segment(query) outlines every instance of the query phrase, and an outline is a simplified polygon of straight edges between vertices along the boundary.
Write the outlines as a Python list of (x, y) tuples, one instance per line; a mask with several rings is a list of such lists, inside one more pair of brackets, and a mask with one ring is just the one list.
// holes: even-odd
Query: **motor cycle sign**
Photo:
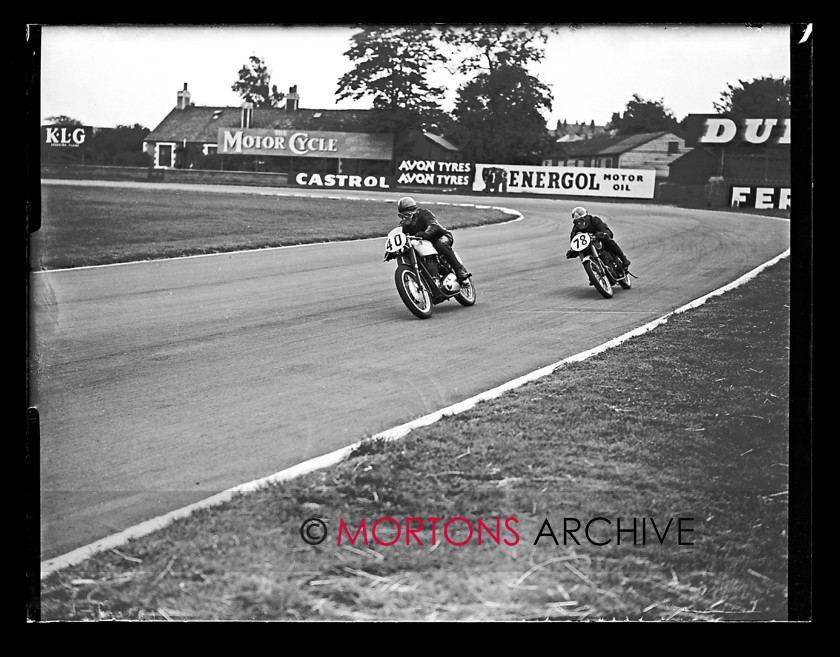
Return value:
[(654, 198), (656, 170), (568, 167), (526, 166), (490, 164), (477, 164), (472, 191), (487, 193), (529, 193), (551, 195), (590, 196), (625, 198)]

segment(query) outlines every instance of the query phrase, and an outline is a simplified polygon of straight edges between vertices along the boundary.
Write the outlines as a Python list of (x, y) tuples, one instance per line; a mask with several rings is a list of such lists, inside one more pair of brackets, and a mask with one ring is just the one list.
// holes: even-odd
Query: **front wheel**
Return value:
[(398, 293), (406, 306), (417, 318), (428, 319), (432, 314), (433, 306), (429, 292), (424, 283), (419, 279), (415, 270), (407, 265), (400, 265), (395, 272), (395, 280)]
[(472, 278), (468, 278), (460, 283), (461, 289), (455, 296), (456, 301), (464, 306), (471, 306), (475, 304), (476, 300), (476, 293), (475, 288), (472, 282)]
[(608, 278), (603, 271), (600, 265), (590, 260), (585, 260), (583, 265), (590, 280), (593, 285), (604, 298), (613, 298), (613, 290)]

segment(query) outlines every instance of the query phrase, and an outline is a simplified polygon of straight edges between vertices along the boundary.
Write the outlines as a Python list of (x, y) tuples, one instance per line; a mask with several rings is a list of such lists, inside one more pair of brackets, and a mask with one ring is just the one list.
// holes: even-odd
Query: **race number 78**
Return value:
[(570, 245), (572, 249), (576, 251), (580, 251), (588, 247), (591, 241), (589, 233), (583, 232), (575, 235), (571, 240)]

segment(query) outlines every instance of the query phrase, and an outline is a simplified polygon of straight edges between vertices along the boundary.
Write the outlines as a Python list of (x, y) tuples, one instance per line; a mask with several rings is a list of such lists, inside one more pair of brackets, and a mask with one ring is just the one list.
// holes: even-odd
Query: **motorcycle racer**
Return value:
[(438, 222), (434, 214), (425, 208), (420, 208), (412, 197), (401, 197), (397, 203), (397, 207), (400, 223), (404, 233), (431, 241), (435, 247), (446, 259), (452, 268), (459, 282), (466, 280), (471, 276), (452, 248), (454, 241), (453, 235)]
[[(606, 249), (612, 253), (620, 259), (624, 266), (625, 270), (628, 270), (631, 263), (613, 237), (613, 233), (606, 223), (600, 217), (590, 214), (582, 205), (574, 208), (571, 214), (573, 223), (573, 227), (570, 234), (570, 240), (577, 234), (583, 232), (589, 233), (599, 238)], [(577, 252), (571, 249), (566, 252), (566, 258), (569, 259), (579, 256)]]

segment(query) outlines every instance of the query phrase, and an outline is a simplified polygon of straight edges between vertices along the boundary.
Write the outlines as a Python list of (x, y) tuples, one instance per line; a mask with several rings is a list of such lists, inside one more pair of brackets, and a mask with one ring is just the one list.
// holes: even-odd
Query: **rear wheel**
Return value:
[(395, 272), (395, 281), (398, 292), (402, 300), (408, 309), (416, 316), (422, 319), (426, 319), (431, 316), (433, 307), (432, 301), (428, 290), (423, 282), (419, 279), (415, 270), (406, 265), (400, 265)]
[(464, 306), (471, 306), (475, 304), (476, 300), (476, 292), (471, 279), (470, 278), (460, 282), (461, 289), (455, 296), (456, 301)]
[(591, 260), (586, 260), (583, 265), (590, 280), (593, 285), (604, 298), (612, 298), (613, 294), (613, 289), (607, 277), (599, 264)]
[(629, 279), (629, 274), (625, 271), (624, 277), (618, 280), (619, 285), (624, 289), (630, 289), (631, 287), (631, 283)]

